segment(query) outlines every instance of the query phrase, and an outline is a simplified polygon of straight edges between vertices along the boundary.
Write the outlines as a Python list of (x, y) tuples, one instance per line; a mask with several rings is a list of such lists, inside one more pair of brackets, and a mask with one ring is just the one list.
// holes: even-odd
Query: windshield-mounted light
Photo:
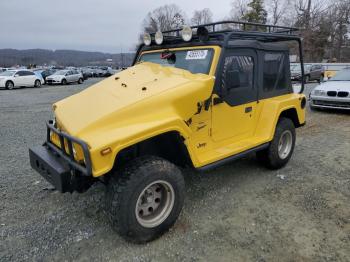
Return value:
[(163, 38), (164, 40), (162, 32), (158, 31), (155, 33), (155, 41), (157, 45), (161, 45), (163, 42)]
[(152, 42), (151, 37), (151, 35), (149, 33), (145, 33), (143, 37), (143, 41), (146, 46), (152, 45), (151, 44), (151, 40)]
[(182, 39), (186, 42), (190, 41), (192, 38), (192, 31), (191, 27), (185, 25), (181, 31), (181, 33)]

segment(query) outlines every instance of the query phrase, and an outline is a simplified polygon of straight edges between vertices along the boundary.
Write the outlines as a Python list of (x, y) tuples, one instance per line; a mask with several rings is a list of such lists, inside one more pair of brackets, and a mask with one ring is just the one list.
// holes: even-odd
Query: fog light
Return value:
[(155, 33), (155, 40), (156, 44), (161, 45), (163, 42), (163, 36), (162, 32), (158, 31)]
[(144, 44), (147, 46), (149, 46), (151, 43), (151, 37), (149, 33), (145, 33), (143, 37)]
[(187, 26), (184, 26), (181, 32), (181, 35), (184, 41), (188, 42), (189, 41), (192, 39), (192, 31), (191, 27)]

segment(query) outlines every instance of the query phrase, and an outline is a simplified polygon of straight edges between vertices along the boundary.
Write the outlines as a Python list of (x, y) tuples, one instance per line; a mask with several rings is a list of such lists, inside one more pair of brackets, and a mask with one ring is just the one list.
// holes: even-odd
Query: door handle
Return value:
[(251, 107), (246, 107), (245, 109), (245, 113), (250, 113), (252, 111), (252, 107), (250, 106)]

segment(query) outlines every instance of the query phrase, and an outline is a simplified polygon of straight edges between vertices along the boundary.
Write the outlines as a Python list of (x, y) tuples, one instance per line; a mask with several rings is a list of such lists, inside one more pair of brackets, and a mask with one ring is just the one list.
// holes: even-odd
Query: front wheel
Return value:
[(271, 169), (278, 169), (286, 165), (290, 159), (292, 155), (294, 149), (296, 137), (295, 132), (295, 127), (293, 122), (288, 118), (281, 118), (278, 122), (275, 131), (274, 137), (267, 149), (257, 152), (257, 158), (266, 166)]
[(168, 230), (176, 221), (181, 211), (184, 200), (185, 183), (181, 171), (173, 164), (163, 159), (156, 157), (143, 157), (130, 162), (120, 173), (112, 176), (107, 186), (106, 195), (106, 212), (111, 222), (114, 229), (123, 237), (129, 241), (137, 243), (142, 243), (150, 241), (158, 237)]
[(78, 84), (82, 84), (84, 80), (81, 78), (78, 80)]
[(64, 78), (61, 82), (62, 85), (66, 85), (67, 84), (67, 80), (65, 79)]

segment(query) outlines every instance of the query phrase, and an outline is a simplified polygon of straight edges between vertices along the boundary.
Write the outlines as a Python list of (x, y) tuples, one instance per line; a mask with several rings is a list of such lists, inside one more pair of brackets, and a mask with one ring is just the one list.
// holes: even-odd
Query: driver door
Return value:
[(226, 51), (225, 57), (221, 69), (221, 78), (217, 84), (217, 90), (218, 96), (214, 95), (212, 110), (212, 138), (215, 143), (220, 143), (226, 141), (223, 145), (235, 143), (253, 136), (255, 130), (257, 113), (257, 100), (258, 94), (257, 75), (257, 55), (256, 51), (249, 49), (234, 49)]

